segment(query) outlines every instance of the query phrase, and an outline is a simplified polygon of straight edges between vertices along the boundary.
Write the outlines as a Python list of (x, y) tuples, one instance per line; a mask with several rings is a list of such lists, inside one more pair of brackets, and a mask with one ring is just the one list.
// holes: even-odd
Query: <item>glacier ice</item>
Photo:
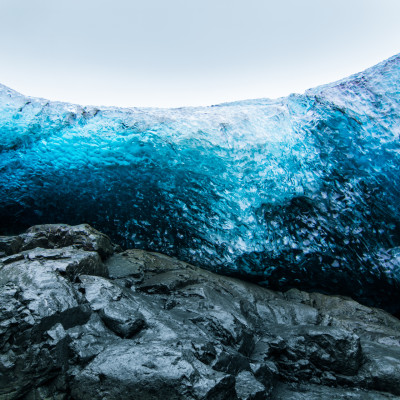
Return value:
[(275, 100), (265, 99), (244, 101), (213, 106), (175, 109), (87, 107), (26, 97), (4, 86), (0, 86), (0, 221), (2, 233), (19, 231), (33, 224), (55, 222), (74, 224), (86, 222), (107, 233), (119, 244), (159, 251), (214, 270), (247, 277), (275, 288), (298, 287), (352, 295), (361, 301), (393, 309), (400, 301), (400, 54), (378, 65), (341, 81)]

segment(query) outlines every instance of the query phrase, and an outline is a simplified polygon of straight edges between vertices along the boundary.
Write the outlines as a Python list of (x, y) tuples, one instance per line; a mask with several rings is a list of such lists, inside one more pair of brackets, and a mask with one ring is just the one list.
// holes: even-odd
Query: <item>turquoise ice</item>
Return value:
[(244, 276), (281, 288), (295, 286), (350, 294), (362, 300), (390, 308), (388, 297), (400, 299), (400, 54), (372, 68), (343, 80), (284, 98), (251, 100), (206, 107), (190, 107), (178, 109), (87, 107), (27, 97), (0, 85), (0, 223), (3, 234), (18, 231), (37, 223), (62, 222), (72, 224), (86, 222), (107, 233), (119, 244), (163, 252), (211, 269)]

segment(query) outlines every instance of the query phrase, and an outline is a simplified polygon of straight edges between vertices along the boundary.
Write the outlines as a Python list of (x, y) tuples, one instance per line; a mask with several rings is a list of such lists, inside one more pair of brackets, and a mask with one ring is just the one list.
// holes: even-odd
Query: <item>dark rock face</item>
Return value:
[(220, 276), (166, 256), (141, 250), (117, 251), (107, 237), (88, 226), (47, 225), (34, 227), (19, 236), (0, 238), (4, 258), (0, 258), (0, 399), (55, 399), (59, 400), (128, 399), (185, 399), (231, 400), (286, 399), (301, 400), (334, 399), (400, 399), (400, 321), (381, 310), (363, 306), (348, 298), (303, 292), (293, 289), (285, 293), (275, 292), (235, 278)]
[(34, 226), (28, 229), (25, 233), (18, 236), (9, 236), (1, 237), (0, 242), (0, 251), (6, 255), (14, 254), (26, 250), (30, 250), (38, 247), (48, 249), (62, 248), (73, 245), (74, 247), (88, 251), (96, 251), (103, 259), (108, 257), (114, 253), (115, 247), (107, 236), (85, 224), (75, 226), (71, 226), (64, 224), (49, 224)]

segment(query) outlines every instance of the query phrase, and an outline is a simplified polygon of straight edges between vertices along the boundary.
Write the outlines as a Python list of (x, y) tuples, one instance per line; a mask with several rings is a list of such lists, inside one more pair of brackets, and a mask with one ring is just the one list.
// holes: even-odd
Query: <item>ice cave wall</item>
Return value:
[(253, 279), (275, 288), (298, 287), (352, 295), (362, 301), (391, 309), (400, 303), (400, 220), (399, 216), (400, 152), (400, 54), (365, 71), (338, 82), (276, 100), (261, 99), (204, 107), (172, 109), (87, 107), (27, 97), (0, 85), (0, 224), (2, 234), (18, 231), (34, 224), (52, 222), (79, 223), (86, 222), (105, 232), (121, 245), (160, 251), (208, 268)]

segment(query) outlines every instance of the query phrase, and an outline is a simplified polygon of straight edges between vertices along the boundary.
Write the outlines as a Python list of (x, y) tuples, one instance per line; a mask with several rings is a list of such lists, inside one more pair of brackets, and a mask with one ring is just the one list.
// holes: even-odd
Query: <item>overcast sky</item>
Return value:
[(242, 99), (283, 96), (293, 92), (301, 93), (308, 88), (333, 81), (364, 69), (400, 52), (400, 0), (117, 0), (71, 0), (67, 1), (47, 0), (0, 0), (0, 82), (28, 95), (83, 104), (127, 106), (150, 106), (173, 107), (187, 105), (207, 105)]

